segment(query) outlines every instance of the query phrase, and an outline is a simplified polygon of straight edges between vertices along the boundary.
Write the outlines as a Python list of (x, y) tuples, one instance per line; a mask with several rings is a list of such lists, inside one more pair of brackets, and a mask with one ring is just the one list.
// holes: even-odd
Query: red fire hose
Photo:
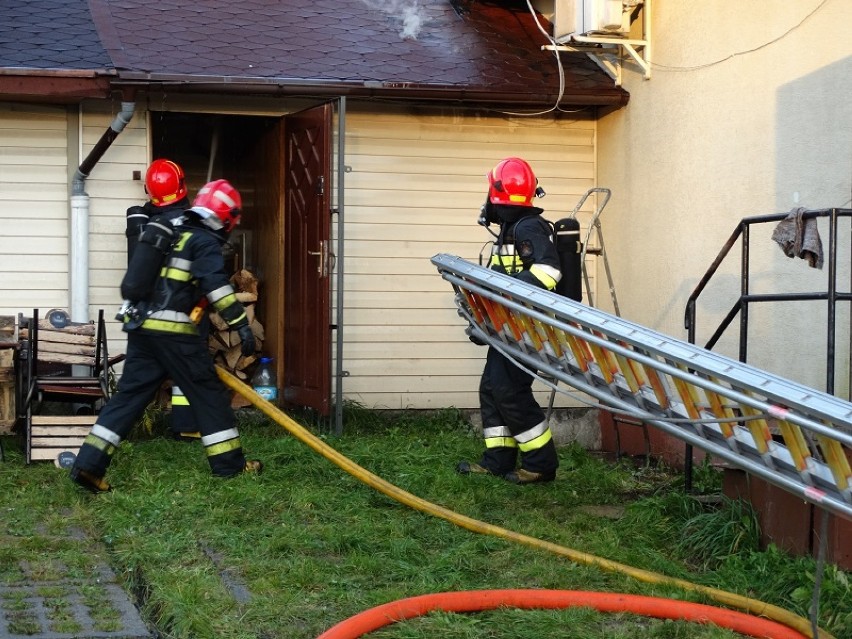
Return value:
[(682, 620), (705, 624), (711, 623), (747, 636), (765, 639), (805, 639), (804, 635), (789, 627), (773, 621), (739, 612), (696, 603), (644, 596), (597, 592), (557, 590), (480, 590), (429, 594), (402, 599), (369, 609), (339, 623), (320, 635), (317, 639), (355, 639), (390, 624), (422, 615), (432, 611), (453, 612), (474, 612), (505, 607), (528, 609), (559, 609), (573, 607), (587, 607), (603, 612), (625, 612), (656, 618)]

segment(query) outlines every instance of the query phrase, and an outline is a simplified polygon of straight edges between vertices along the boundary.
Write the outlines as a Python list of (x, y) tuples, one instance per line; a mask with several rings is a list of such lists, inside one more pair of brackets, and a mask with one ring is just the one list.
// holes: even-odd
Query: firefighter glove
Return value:
[(475, 344), (480, 346), (487, 345), (487, 343), (477, 336), (474, 332), (473, 326), (469, 324), (465, 331), (470, 341)]
[(241, 354), (246, 357), (253, 355), (256, 349), (256, 344), (254, 335), (249, 325), (244, 325), (238, 329), (238, 334), (241, 340)]

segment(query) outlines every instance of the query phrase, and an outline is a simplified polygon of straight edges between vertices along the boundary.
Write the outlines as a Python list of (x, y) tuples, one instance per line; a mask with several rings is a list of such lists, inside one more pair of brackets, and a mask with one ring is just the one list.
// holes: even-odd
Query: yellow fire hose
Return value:
[(627, 575), (643, 582), (678, 587), (686, 591), (696, 592), (725, 605), (776, 621), (796, 630), (809, 639), (836, 639), (831, 635), (818, 627), (816, 638), (813, 633), (810, 621), (780, 607), (735, 594), (625, 565), (515, 532), (468, 517), (422, 499), (393, 485), (353, 462), (315, 436), (224, 368), (217, 366), (219, 376), (226, 385), (243, 397), (299, 440), (362, 482), (389, 497), (416, 510), (435, 516), (477, 533), (490, 535), (548, 551), (576, 562)]

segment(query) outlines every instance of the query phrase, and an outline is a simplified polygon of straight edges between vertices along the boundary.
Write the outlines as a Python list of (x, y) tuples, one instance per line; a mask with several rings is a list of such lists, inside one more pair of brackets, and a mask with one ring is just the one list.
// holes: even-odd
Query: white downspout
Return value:
[(71, 218), (70, 222), (69, 251), (70, 300), (69, 301), (71, 320), (85, 322), (90, 321), (89, 310), (89, 197), (85, 190), (85, 182), (94, 167), (118, 135), (130, 121), (135, 109), (135, 102), (122, 100), (121, 109), (110, 126), (76, 170), (72, 180), (70, 203)]
[(89, 197), (85, 192), (80, 195), (71, 195), (70, 201), (71, 211), (70, 244), (70, 311), (72, 321), (86, 321), (90, 320), (88, 309), (89, 304), (88, 295), (89, 282), (88, 269), (88, 253), (89, 249), (88, 232), (89, 210)]

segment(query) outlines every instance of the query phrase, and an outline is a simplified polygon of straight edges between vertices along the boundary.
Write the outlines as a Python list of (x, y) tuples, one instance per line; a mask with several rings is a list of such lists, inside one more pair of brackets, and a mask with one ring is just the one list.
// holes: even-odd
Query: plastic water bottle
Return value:
[(259, 396), (273, 403), (277, 401), (278, 397), (277, 376), (274, 368), (272, 364), (274, 358), (270, 357), (261, 357), (259, 366), (252, 377), (252, 386)]

